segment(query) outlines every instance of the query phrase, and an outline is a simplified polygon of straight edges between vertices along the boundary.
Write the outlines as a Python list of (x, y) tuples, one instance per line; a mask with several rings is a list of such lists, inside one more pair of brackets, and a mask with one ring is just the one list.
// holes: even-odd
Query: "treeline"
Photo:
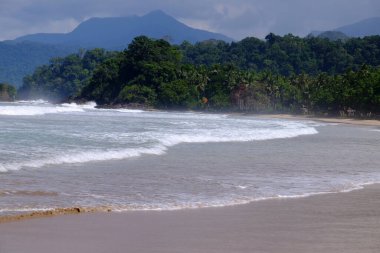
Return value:
[(288, 76), (305, 73), (311, 75), (316, 75), (320, 73), (326, 73), (332, 75), (345, 73), (348, 70), (359, 70), (363, 64), (371, 66), (380, 66), (380, 36), (371, 36), (363, 38), (352, 38), (344, 41), (340, 40), (332, 41), (326, 38), (311, 37), (301, 38), (290, 34), (282, 37), (271, 33), (263, 40), (255, 38), (247, 38), (238, 42), (226, 43), (222, 41), (213, 41), (213, 40), (201, 42), (194, 45), (186, 42), (182, 43), (179, 47), (184, 56), (183, 62), (191, 64), (212, 66), (214, 64), (231, 64), (241, 69), (259, 72), (264, 71), (268, 71), (274, 74)]
[(11, 85), (3, 83), (0, 83), (0, 101), (4, 101), (8, 102), (9, 101), (14, 101), (14, 100), (16, 96), (16, 92), (17, 92), (15, 87)]
[(24, 77), (23, 84), (18, 91), (18, 97), (23, 99), (40, 98), (46, 98), (55, 101), (67, 100), (67, 98), (79, 93), (83, 87), (87, 85), (91, 78), (94, 70), (106, 59), (117, 55), (113, 52), (108, 52), (103, 49), (95, 49), (88, 51), (82, 50), (75, 54), (71, 54), (63, 58), (60, 57), (51, 59), (48, 65), (43, 65), (36, 68), (33, 74)]
[(310, 38), (303, 39), (289, 35), (281, 37), (270, 34), (265, 41), (249, 38), (237, 43), (229, 43), (210, 41), (192, 45), (185, 43), (179, 46), (173, 46), (163, 40), (151, 40), (144, 36), (135, 38), (128, 48), (122, 52), (108, 52), (98, 49), (52, 60), (50, 64), (37, 69), (34, 74), (25, 78), (24, 83), (19, 92), (22, 97), (34, 98), (41, 97), (59, 100), (94, 100), (100, 105), (119, 106), (138, 105), (169, 109), (228, 110), (251, 112), (283, 112), (372, 117), (380, 114), (380, 77), (379, 60), (380, 36), (349, 40), (345, 43), (328, 41), (324, 39)]

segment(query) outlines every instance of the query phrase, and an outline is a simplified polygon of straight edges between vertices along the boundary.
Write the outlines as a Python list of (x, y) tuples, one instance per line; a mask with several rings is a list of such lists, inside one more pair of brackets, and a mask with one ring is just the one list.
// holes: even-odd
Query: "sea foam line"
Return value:
[(60, 155), (45, 159), (30, 161), (23, 163), (16, 163), (4, 165), (0, 165), (0, 172), (3, 172), (19, 170), (22, 168), (39, 168), (45, 166), (51, 165), (70, 164), (91, 162), (95, 162), (111, 160), (118, 160), (141, 156), (142, 155), (161, 155), (165, 153), (166, 147), (162, 146), (158, 146), (154, 148), (146, 148), (130, 149), (110, 151), (97, 151), (77, 153), (67, 154)]
[[(326, 191), (308, 193), (291, 195), (280, 195), (268, 197), (253, 197), (255, 198), (244, 197), (232, 200), (222, 200), (212, 201), (205, 203), (198, 201), (175, 204), (149, 204), (109, 205), (93, 206), (85, 205), (87, 206), (59, 207), (42, 207), (30, 208), (26, 207), (14, 208), (4, 208), (0, 209), (0, 218), (2, 213), (29, 213), (31, 218), (34, 213), (43, 216), (46, 212), (46, 216), (68, 214), (94, 212), (115, 212), (117, 213), (141, 211), (174, 211), (187, 209), (216, 208), (233, 206), (244, 205), (256, 202), (272, 200), (281, 200), (306, 198), (315, 196), (342, 193), (348, 193), (354, 191), (363, 189), (367, 186), (377, 184), (380, 182), (366, 182), (364, 183), (360, 183), (351, 187), (346, 189)], [(25, 218), (29, 218), (28, 214)]]
[(0, 172), (14, 171), (23, 168), (38, 168), (49, 165), (69, 164), (115, 160), (127, 159), (133, 157), (138, 157), (142, 155), (161, 155), (165, 154), (168, 148), (183, 143), (206, 143), (229, 142), (243, 142), (267, 140), (272, 139), (291, 138), (303, 135), (308, 135), (317, 134), (318, 132), (315, 128), (308, 127), (292, 130), (283, 129), (275, 130), (258, 130), (255, 132), (250, 134), (237, 132), (234, 134), (225, 135), (225, 133), (216, 133), (217, 136), (213, 136), (204, 131), (204, 133), (191, 135), (187, 134), (174, 134), (155, 137), (159, 144), (148, 148), (130, 148), (118, 150), (98, 150), (83, 152), (74, 152), (66, 154), (58, 155), (44, 159), (22, 162), (24, 163), (13, 163), (2, 165), (0, 163)]
[(0, 109), (0, 115), (15, 116), (32, 116), (50, 114), (58, 113), (77, 112), (83, 112), (85, 111), (81, 108), (69, 107), (53, 106), (55, 107), (45, 106), (25, 106), (21, 105), (23, 106), (1, 106)]
[(328, 190), (324, 191), (290, 195), (283, 195), (279, 194), (275, 196), (263, 197), (243, 197), (234, 199), (226, 200), (217, 200), (206, 202), (208, 203), (197, 201), (175, 204), (156, 204), (116, 205), (112, 205), (106, 206), (106, 209), (111, 211), (116, 212), (145, 211), (174, 211), (188, 209), (212, 208), (216, 208), (234, 206), (250, 204), (256, 202), (266, 201), (271, 200), (277, 200), (298, 199), (305, 198), (322, 195), (343, 193), (347, 193), (363, 189), (368, 186), (380, 183), (378, 182), (366, 182), (362, 183), (358, 183), (350, 187), (337, 190)]
[(64, 107), (74, 108), (91, 109), (95, 109), (96, 105), (97, 106), (96, 102), (90, 101), (92, 102), (88, 102), (83, 104), (78, 104), (73, 102), (71, 103), (64, 103), (60, 105)]
[(274, 139), (292, 138), (303, 135), (313, 135), (319, 132), (313, 127), (309, 127), (302, 125), (298, 125), (298, 128), (293, 125), (294, 129), (274, 129), (270, 130), (266, 129), (257, 129), (254, 131), (243, 129), (239, 131), (226, 132), (225, 130), (212, 130), (213, 134), (210, 134), (209, 130), (200, 130), (195, 134), (163, 134), (161, 133), (156, 136), (152, 132), (151, 134), (157, 144), (151, 147), (141, 148), (131, 148), (115, 150), (97, 150), (81, 152), (79, 151), (57, 155), (44, 159), (28, 161), (21, 163), (12, 163), (0, 165), (0, 172), (4, 172), (18, 170), (25, 167), (32, 168), (38, 168), (49, 165), (70, 164), (92, 162), (112, 160), (118, 160), (127, 159), (133, 157), (138, 157), (142, 155), (161, 155), (165, 154), (168, 148), (183, 143), (206, 143), (229, 142), (241, 142), (258, 141)]

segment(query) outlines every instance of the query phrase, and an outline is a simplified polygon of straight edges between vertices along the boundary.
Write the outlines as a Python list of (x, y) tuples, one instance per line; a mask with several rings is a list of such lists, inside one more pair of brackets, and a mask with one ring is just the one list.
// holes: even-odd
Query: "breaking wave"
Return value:
[(98, 105), (94, 102), (88, 102), (83, 104), (71, 103), (64, 103), (60, 106), (71, 108), (75, 108), (88, 109), (96, 109), (94, 108)]
[(60, 113), (77, 112), (81, 112), (85, 111), (81, 108), (73, 107), (51, 106), (30, 106), (19, 105), (15, 106), (1, 106), (0, 109), (0, 115), (17, 116), (29, 116), (40, 115), (51, 114)]
[[(130, 148), (110, 150), (97, 149), (85, 151), (78, 150), (61, 154), (52, 155), (47, 158), (0, 165), (0, 171), (3, 172), (14, 170), (18, 170), (24, 167), (37, 168), (49, 165), (69, 164), (101, 161), (126, 159), (133, 157), (138, 157), (142, 155), (164, 155), (168, 148), (183, 143), (206, 143), (229, 142), (240, 142), (257, 141), (274, 139), (291, 138), (303, 135), (310, 135), (319, 133), (314, 127), (306, 127), (301, 124), (299, 128), (285, 129), (258, 129), (254, 130), (246, 129), (216, 129), (211, 133), (205, 130), (200, 130), (192, 134), (170, 134), (163, 132), (149, 133), (139, 137), (142, 141), (146, 141), (155, 143), (141, 148)], [(113, 138), (109, 134), (107, 138)], [(115, 141), (117, 136), (114, 136)]]
[[(0, 124), (0, 128), (4, 130), (0, 134), (0, 149), (2, 153), (0, 160), (0, 172), (4, 172), (28, 167), (37, 168), (49, 165), (83, 163), (95, 161), (118, 160), (145, 155), (163, 155), (169, 147), (184, 143), (244, 142), (286, 138), (292, 138), (303, 135), (318, 134), (316, 122), (303, 122), (280, 120), (264, 120), (251, 117), (234, 117), (224, 114), (206, 114), (190, 112), (153, 112), (137, 110), (123, 109), (116, 110), (110, 109), (96, 109), (96, 102), (91, 102), (84, 104), (69, 103), (58, 105), (47, 104), (42, 100), (22, 101), (0, 105), (0, 115), (19, 116), (30, 116), (50, 114), (62, 114), (48, 120), (42, 120), (8, 119)], [(75, 115), (80, 115), (80, 117), (67, 117), (66, 114)]]
[(17, 116), (33, 116), (49, 114), (66, 113), (79, 112), (83, 112), (88, 109), (93, 109), (97, 106), (95, 102), (90, 102), (83, 104), (70, 103), (66, 103), (59, 105), (51, 105), (48, 101), (42, 100), (33, 100), (31, 101), (19, 101), (12, 103), (8, 103), (4, 106), (0, 106), (0, 115)]

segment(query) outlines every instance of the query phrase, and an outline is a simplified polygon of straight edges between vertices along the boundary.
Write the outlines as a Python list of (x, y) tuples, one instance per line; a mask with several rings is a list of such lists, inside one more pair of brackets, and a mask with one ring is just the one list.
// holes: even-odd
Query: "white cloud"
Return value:
[(216, 32), (212, 26), (210, 26), (209, 22), (205, 20), (181, 18), (178, 18), (179, 21), (193, 28), (205, 30), (213, 32)]
[(238, 18), (246, 14), (247, 13), (256, 14), (256, 10), (254, 6), (254, 5), (247, 3), (235, 5), (230, 3), (219, 3), (214, 6), (214, 7), (217, 13), (229, 19), (233, 19)]
[(8, 28), (5, 33), (0, 33), (0, 40), (14, 39), (21, 36), (28, 34), (39, 33), (64, 33), (71, 32), (80, 22), (72, 18), (70, 18), (59, 20), (52, 20), (46, 23), (36, 23), (31, 26), (24, 26), (26, 24), (16, 19), (8, 19), (0, 18), (0, 23), (8, 25)]

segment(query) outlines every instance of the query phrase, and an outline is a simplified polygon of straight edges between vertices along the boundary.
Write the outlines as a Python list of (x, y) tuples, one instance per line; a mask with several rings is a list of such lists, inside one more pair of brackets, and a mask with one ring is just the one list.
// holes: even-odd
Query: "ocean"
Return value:
[(10, 103), (0, 103), (0, 215), (15, 215), (23, 213), (73, 207), (106, 208), (118, 212), (138, 210), (170, 210), (228, 206), (275, 198), (294, 198), (359, 189), (364, 185), (380, 182), (380, 132), (376, 128), (321, 123), (312, 121), (276, 119), (242, 115), (214, 114), (191, 112), (173, 112), (120, 109), (95, 109), (95, 102), (83, 105), (71, 104), (54, 105), (42, 100)]

